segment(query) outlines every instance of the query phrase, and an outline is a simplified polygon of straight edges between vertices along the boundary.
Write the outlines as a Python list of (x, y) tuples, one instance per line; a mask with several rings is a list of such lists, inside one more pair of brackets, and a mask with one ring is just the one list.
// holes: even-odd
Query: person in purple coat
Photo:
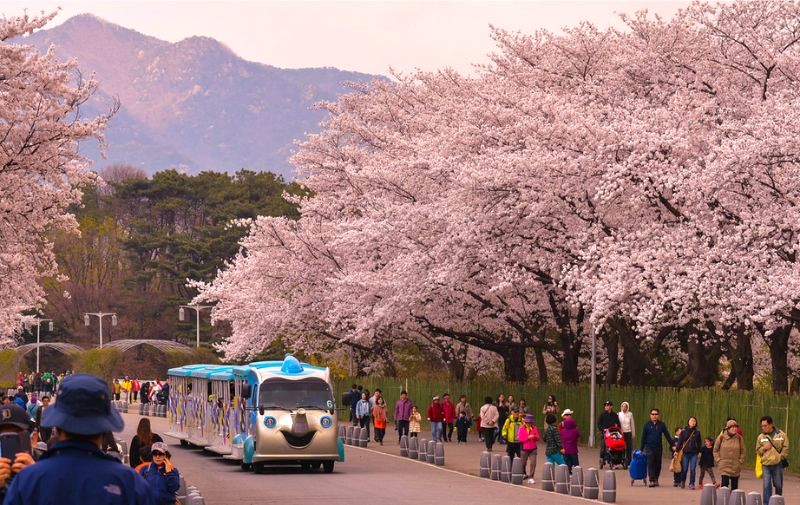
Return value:
[(400, 440), (403, 435), (409, 436), (409, 424), (413, 403), (408, 398), (407, 391), (403, 390), (400, 395), (400, 399), (396, 401), (394, 413), (394, 418), (398, 433), (398, 440)]
[(560, 433), (564, 450), (564, 456), (565, 462), (569, 468), (570, 473), (572, 472), (572, 468), (579, 465), (578, 450), (578, 445), (580, 438), (580, 432), (575, 421), (569, 416), (563, 420), (563, 428)]

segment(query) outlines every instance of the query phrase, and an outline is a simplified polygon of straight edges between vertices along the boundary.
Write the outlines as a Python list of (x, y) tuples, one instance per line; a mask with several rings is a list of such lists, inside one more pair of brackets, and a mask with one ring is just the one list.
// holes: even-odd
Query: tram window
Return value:
[(327, 382), (321, 379), (290, 380), (279, 378), (272, 378), (264, 381), (259, 388), (259, 406), (266, 408), (291, 409), (302, 408), (310, 409), (329, 410), (333, 408), (333, 399), (331, 390)]

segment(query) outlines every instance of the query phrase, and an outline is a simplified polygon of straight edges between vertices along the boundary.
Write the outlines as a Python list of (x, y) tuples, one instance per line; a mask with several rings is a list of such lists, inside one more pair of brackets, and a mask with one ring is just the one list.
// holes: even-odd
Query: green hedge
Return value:
[[(649, 408), (656, 407), (660, 409), (663, 418), (672, 432), (678, 426), (684, 426), (689, 416), (696, 416), (703, 436), (715, 436), (720, 433), (728, 416), (734, 416), (741, 425), (747, 445), (746, 464), (753, 466), (755, 439), (760, 430), (759, 418), (763, 415), (771, 415), (777, 427), (787, 432), (790, 440), (790, 462), (792, 470), (800, 470), (800, 436), (794, 428), (798, 423), (800, 412), (800, 398), (769, 393), (757, 393), (737, 390), (613, 387), (597, 386), (597, 414), (602, 410), (602, 403), (607, 399), (613, 401), (617, 411), (621, 402), (626, 401), (630, 404), (636, 423), (636, 438), (633, 444), (638, 444), (642, 426), (648, 420)], [(476, 416), (485, 396), (496, 397), (500, 392), (513, 395), (516, 400), (525, 399), (539, 425), (543, 424), (541, 412), (548, 395), (555, 395), (561, 409), (571, 408), (582, 432), (584, 443), (588, 438), (590, 419), (590, 385), (584, 385), (509, 385), (503, 382), (476, 381), (463, 383), (438, 380), (409, 380), (372, 377), (353, 379), (335, 379), (335, 385), (338, 401), (354, 382), (372, 391), (377, 387), (381, 389), (388, 405), (393, 406), (402, 389), (408, 388), (410, 398), (415, 402), (423, 414), (433, 396), (449, 392), (455, 403), (461, 394), (465, 394)]]

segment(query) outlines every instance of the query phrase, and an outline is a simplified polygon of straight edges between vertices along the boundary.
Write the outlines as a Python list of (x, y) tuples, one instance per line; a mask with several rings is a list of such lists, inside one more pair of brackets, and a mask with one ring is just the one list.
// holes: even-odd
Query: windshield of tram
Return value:
[(327, 382), (318, 378), (312, 378), (300, 380), (289, 380), (281, 378), (271, 378), (263, 381), (259, 389), (259, 406), (270, 409), (294, 410), (300, 408), (315, 410), (332, 410), (335, 406), (331, 389)]

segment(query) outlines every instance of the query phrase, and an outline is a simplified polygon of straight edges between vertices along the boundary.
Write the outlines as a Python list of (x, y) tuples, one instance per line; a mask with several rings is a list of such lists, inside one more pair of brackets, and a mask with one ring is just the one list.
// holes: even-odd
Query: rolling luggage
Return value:
[(633, 452), (629, 468), (629, 472), (631, 480), (631, 485), (633, 485), (635, 481), (642, 480), (647, 486), (647, 455), (643, 452), (637, 450)]

